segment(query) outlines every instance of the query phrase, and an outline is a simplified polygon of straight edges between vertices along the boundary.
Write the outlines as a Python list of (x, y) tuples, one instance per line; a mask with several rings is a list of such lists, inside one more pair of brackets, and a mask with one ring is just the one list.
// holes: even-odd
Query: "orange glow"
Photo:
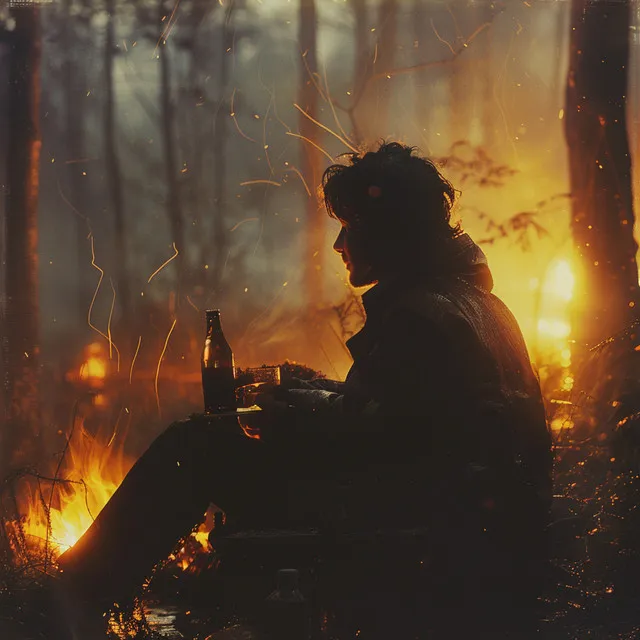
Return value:
[(102, 388), (107, 377), (109, 366), (108, 358), (105, 349), (102, 344), (96, 342), (89, 345), (85, 348), (84, 360), (80, 367), (78, 378), (94, 388)]
[(555, 319), (547, 319), (543, 318), (538, 321), (538, 332), (547, 337), (553, 339), (562, 339), (568, 337), (571, 329), (569, 323), (563, 320)]
[(540, 296), (539, 314), (535, 324), (539, 344), (542, 349), (548, 352), (554, 352), (560, 356), (560, 364), (565, 367), (569, 366), (571, 353), (567, 342), (571, 332), (571, 326), (568, 320), (569, 304), (573, 298), (575, 283), (575, 278), (570, 262), (566, 259), (560, 259), (551, 263), (542, 281), (533, 278), (530, 284), (532, 289), (537, 289)]
[(125, 456), (120, 448), (116, 448), (88, 435), (79, 423), (76, 427), (67, 452), (64, 467), (70, 470), (60, 475), (69, 482), (56, 483), (52, 498), (50, 485), (42, 488), (45, 504), (51, 504), (50, 517), (50, 528), (47, 532), (47, 520), (43, 502), (38, 492), (33, 491), (26, 501), (26, 517), (24, 523), (24, 529), (28, 540), (36, 545), (48, 540), (54, 557), (58, 556), (74, 544), (90, 526), (93, 520), (113, 494), (134, 462)]
[(97, 379), (101, 380), (106, 377), (107, 365), (105, 361), (99, 358), (94, 357), (90, 357), (87, 361), (82, 364), (80, 371), (80, 379), (85, 380)]
[(568, 260), (559, 260), (550, 267), (543, 288), (544, 293), (549, 296), (556, 297), (567, 302), (569, 302), (573, 297), (575, 278)]

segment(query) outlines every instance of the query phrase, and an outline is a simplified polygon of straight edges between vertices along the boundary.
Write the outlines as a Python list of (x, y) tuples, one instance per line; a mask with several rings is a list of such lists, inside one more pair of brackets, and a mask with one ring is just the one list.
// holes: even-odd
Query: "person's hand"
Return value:
[(264, 411), (270, 414), (275, 414), (285, 412), (289, 404), (282, 399), (282, 387), (268, 383), (264, 385), (261, 385), (255, 399), (255, 403)]

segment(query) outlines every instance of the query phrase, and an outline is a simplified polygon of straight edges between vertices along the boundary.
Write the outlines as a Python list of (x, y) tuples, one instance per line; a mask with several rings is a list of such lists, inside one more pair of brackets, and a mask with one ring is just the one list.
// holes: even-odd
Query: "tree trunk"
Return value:
[[(633, 184), (640, 185), (640, 4), (638, 4), (636, 10), (634, 24), (635, 29), (632, 39), (633, 44), (630, 63), (631, 75), (631, 89), (629, 93), (633, 95), (633, 99), (629, 103), (632, 108), (631, 114), (627, 108), (627, 114), (633, 122), (632, 127), (632, 139), (634, 142), (632, 150)], [(635, 211), (640, 210), (640, 187), (635, 192)]]
[(389, 121), (393, 79), (388, 78), (383, 74), (393, 69), (396, 57), (398, 8), (397, 0), (382, 0), (379, 5), (374, 35), (376, 44), (372, 53), (372, 72), (376, 79), (369, 80), (365, 75), (363, 82), (367, 83), (364, 93), (358, 104), (356, 111), (357, 122), (362, 132), (365, 144), (376, 141), (389, 135)]
[[(428, 59), (430, 32), (429, 20), (432, 8), (421, 0), (413, 0), (411, 15), (413, 42), (413, 50), (416, 62)], [(423, 69), (416, 72), (414, 76), (415, 90), (415, 102), (413, 106), (417, 128), (424, 129), (428, 132), (433, 110), (433, 100), (429, 85), (429, 69)], [(428, 154), (431, 150), (426, 148), (422, 150)], [(428, 133), (422, 139), (428, 139)]]
[[(320, 179), (321, 164), (318, 150), (306, 140), (300, 140), (301, 156), (301, 171), (313, 195), (305, 199), (306, 219), (307, 251), (305, 280), (306, 292), (311, 305), (321, 305), (323, 298), (323, 282), (324, 223), (324, 215), (314, 195), (316, 187)], [(311, 118), (318, 119), (318, 93), (314, 83), (317, 72), (317, 17), (315, 0), (300, 0), (299, 11), (299, 47), (302, 58), (300, 65), (299, 105)], [(299, 122), (300, 134), (316, 144), (320, 143), (320, 128), (300, 113)]]
[(219, 82), (221, 101), (215, 116), (215, 127), (213, 143), (214, 161), (213, 191), (214, 213), (213, 225), (214, 231), (213, 287), (219, 294), (228, 247), (228, 241), (226, 223), (227, 196), (226, 192), (227, 140), (227, 122), (229, 115), (229, 105), (227, 101), (227, 96), (229, 80), (229, 63), (234, 53), (232, 49), (234, 39), (233, 26), (234, 1), (231, 0), (226, 9), (221, 30), (219, 56)]
[[(371, 72), (373, 64), (373, 55), (369, 48), (369, 38), (370, 32), (367, 25), (367, 7), (366, 0), (351, 0), (350, 4), (353, 16), (354, 26), (354, 76), (352, 94), (357, 96), (358, 88), (363, 82), (367, 82), (368, 77)], [(358, 145), (364, 142), (362, 133), (355, 118), (352, 118), (352, 129), (350, 133), (351, 137)]]
[[(383, 0), (380, 4), (377, 23), (379, 34), (376, 61), (374, 65), (374, 72), (383, 74), (392, 69), (395, 65), (397, 42), (398, 0)], [(376, 84), (376, 110), (374, 124), (373, 136), (378, 139), (389, 135), (390, 115), (392, 100), (392, 87), (394, 80), (383, 77)]]
[[(184, 224), (181, 208), (180, 187), (177, 175), (177, 153), (175, 141), (175, 122), (172, 98), (170, 62), (166, 45), (166, 40), (164, 36), (159, 43), (157, 49), (160, 66), (160, 94), (163, 152), (164, 156), (166, 185), (166, 208), (169, 222), (172, 241), (181, 255), (174, 262), (177, 275), (177, 289), (176, 304), (180, 305), (184, 270), (186, 263), (184, 236)], [(165, 5), (165, 0), (159, 0), (158, 6), (160, 25), (167, 24), (171, 11)]]
[(355, 85), (363, 78), (368, 71), (370, 54), (369, 47), (369, 30), (367, 27), (367, 9), (366, 0), (351, 0), (351, 6), (354, 22), (354, 55), (355, 63), (354, 67), (355, 73)]
[[(470, 127), (473, 99), (469, 91), (470, 84), (467, 69), (462, 60), (458, 59), (453, 62), (449, 79), (449, 110), (450, 116), (449, 133), (450, 143), (470, 140)], [(454, 0), (451, 4), (451, 11), (448, 22), (443, 21), (447, 26), (441, 36), (451, 44), (454, 50), (458, 50), (465, 38), (466, 29), (465, 29), (467, 13), (464, 0)]]
[[(91, 293), (88, 275), (90, 271), (91, 256), (87, 239), (88, 227), (84, 217), (87, 213), (87, 197), (86, 180), (82, 174), (85, 157), (84, 130), (85, 121), (84, 112), (85, 97), (82, 86), (84, 78), (83, 55), (78, 46), (84, 44), (79, 33), (73, 30), (79, 28), (79, 21), (72, 13), (73, 0), (64, 0), (63, 8), (64, 14), (63, 36), (65, 53), (63, 70), (66, 120), (67, 166), (69, 197), (74, 207), (81, 215), (74, 215), (77, 270), (76, 312), (78, 320), (83, 318), (86, 313)], [(74, 63), (74, 58), (79, 59), (79, 64)]]
[(569, 72), (566, 90), (565, 133), (569, 151), (570, 179), (572, 199), (571, 226), (580, 268), (575, 305), (574, 337), (580, 346), (595, 344), (621, 330), (636, 317), (639, 302), (636, 254), (637, 246), (633, 236), (634, 221), (630, 155), (625, 111), (628, 79), (629, 49), (630, 2), (592, 2), (588, 0), (572, 0)]
[(8, 93), (8, 115), (9, 119), (5, 200), (5, 223), (6, 251), (4, 328), (3, 345), (5, 360), (5, 424), (0, 447), (3, 469), (33, 461), (33, 457), (39, 453), (40, 430), (38, 376), (39, 340), (37, 229), (40, 143), (39, 132), (39, 75), (41, 51), (39, 11), (36, 5), (12, 9), (12, 16), (15, 20), (15, 29), (10, 35), (11, 46), (10, 61), (10, 89)]
[(116, 100), (113, 77), (114, 57), (116, 52), (114, 27), (116, 11), (115, 0), (106, 0), (107, 22), (105, 40), (105, 74), (106, 98), (104, 116), (104, 141), (107, 171), (108, 186), (112, 201), (114, 217), (116, 276), (118, 298), (122, 315), (121, 322), (124, 327), (129, 327), (131, 320), (131, 299), (128, 268), (128, 259), (122, 178), (117, 148), (117, 132), (115, 112), (115, 104)]

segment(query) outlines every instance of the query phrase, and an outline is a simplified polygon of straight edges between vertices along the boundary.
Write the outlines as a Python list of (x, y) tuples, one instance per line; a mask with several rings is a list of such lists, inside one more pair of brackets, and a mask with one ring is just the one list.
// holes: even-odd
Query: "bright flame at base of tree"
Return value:
[(572, 355), (570, 344), (571, 325), (568, 320), (570, 304), (574, 296), (575, 276), (570, 262), (565, 259), (558, 259), (551, 263), (542, 282), (535, 280), (530, 285), (538, 297), (537, 314), (534, 323), (536, 354), (547, 366), (557, 380), (553, 388), (561, 397), (551, 401), (559, 406), (550, 421), (551, 429), (555, 432), (571, 429), (573, 425), (571, 418), (571, 402), (567, 399), (573, 388), (574, 376), (571, 369)]

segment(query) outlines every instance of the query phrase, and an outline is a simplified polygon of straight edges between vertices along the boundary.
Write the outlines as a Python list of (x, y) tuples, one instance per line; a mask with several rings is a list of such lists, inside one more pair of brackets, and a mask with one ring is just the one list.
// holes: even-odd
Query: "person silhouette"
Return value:
[(484, 252), (450, 219), (456, 192), (432, 162), (401, 143), (388, 142), (364, 154), (354, 153), (326, 170), (321, 184), (328, 213), (341, 224), (334, 248), (343, 259), (353, 287), (371, 286), (361, 297), (367, 317), (363, 329), (346, 342), (354, 363), (344, 381), (290, 379), (278, 387), (268, 388), (259, 396), (261, 439), (247, 438), (233, 422), (218, 421), (214, 428), (198, 417), (172, 424), (138, 461), (88, 531), (75, 546), (60, 557), (59, 564), (77, 586), (112, 600), (130, 593), (197, 523), (211, 501), (246, 526), (313, 526), (326, 531), (372, 530), (381, 527), (381, 517), (396, 528), (428, 527), (429, 569), (442, 607), (473, 608), (475, 619), (519, 616), (541, 591), (551, 490), (551, 444), (540, 388), (517, 322), (502, 301), (492, 294), (493, 280)]

